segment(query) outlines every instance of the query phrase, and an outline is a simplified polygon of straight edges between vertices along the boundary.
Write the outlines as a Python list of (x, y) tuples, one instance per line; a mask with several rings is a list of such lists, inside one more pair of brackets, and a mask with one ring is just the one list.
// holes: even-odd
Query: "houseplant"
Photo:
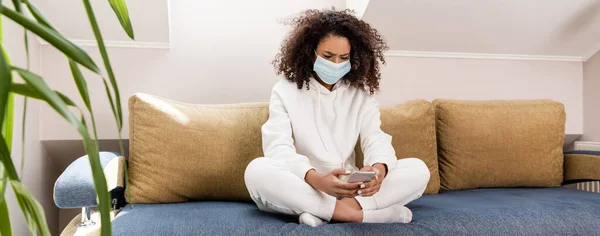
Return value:
[[(71, 99), (60, 92), (51, 89), (46, 83), (42, 77), (32, 72), (27, 68), (19, 68), (11, 65), (8, 55), (2, 43), (2, 17), (0, 17), (0, 124), (2, 131), (0, 138), (0, 235), (13, 235), (5, 196), (7, 187), (11, 186), (29, 229), (32, 235), (50, 235), (42, 206), (21, 183), (11, 157), (12, 134), (14, 109), (13, 104), (15, 95), (42, 100), (52, 107), (57, 113), (76, 128), (82, 139), (85, 151), (88, 155), (98, 198), (98, 206), (101, 216), (101, 229), (102, 235), (111, 235), (111, 228), (109, 214), (110, 201), (105, 178), (100, 163), (95, 121), (86, 81), (81, 71), (82, 66), (101, 76), (104, 81), (104, 85), (116, 122), (120, 141), (122, 126), (122, 114), (121, 101), (118, 87), (95, 15), (89, 0), (82, 0), (106, 70), (106, 76), (86, 52), (75, 44), (64, 37), (42, 14), (29, 0), (12, 0), (12, 9), (7, 2), (0, 1), (0, 14), (6, 20), (13, 21), (24, 28), (24, 45), (28, 55), (28, 34), (33, 33), (63, 53), (67, 58), (73, 78), (85, 107), (81, 110)], [(134, 39), (133, 27), (129, 18), (125, 0), (108, 0), (122, 27), (130, 38)], [(24, 83), (16, 82), (16, 76), (22, 77)], [(89, 115), (91, 123), (85, 121), (85, 114)], [(122, 143), (120, 143), (121, 151), (124, 154)]]

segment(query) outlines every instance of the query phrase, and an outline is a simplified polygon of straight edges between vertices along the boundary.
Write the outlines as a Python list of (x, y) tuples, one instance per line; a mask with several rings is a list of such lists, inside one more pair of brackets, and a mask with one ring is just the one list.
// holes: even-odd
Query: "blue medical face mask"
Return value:
[(314, 64), (313, 70), (315, 71), (321, 80), (327, 84), (332, 85), (336, 83), (345, 75), (351, 70), (351, 66), (350, 61), (347, 61), (339, 63), (335, 63), (325, 59), (317, 54), (317, 58)]

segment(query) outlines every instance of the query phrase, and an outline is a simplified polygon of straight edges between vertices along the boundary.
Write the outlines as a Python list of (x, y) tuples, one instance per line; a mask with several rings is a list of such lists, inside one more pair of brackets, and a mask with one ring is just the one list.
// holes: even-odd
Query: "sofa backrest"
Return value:
[[(244, 183), (244, 171), (249, 162), (258, 157), (263, 156), (261, 141), (261, 127), (268, 119), (268, 103), (216, 105), (201, 105), (182, 103), (144, 94), (136, 94), (129, 99), (130, 144), (128, 196), (128, 203), (159, 203), (182, 202), (193, 200), (251, 200)], [(410, 157), (418, 157), (426, 162), (432, 174), (426, 193), (437, 193), (439, 188), (434, 113), (431, 103), (423, 100), (414, 100), (397, 107), (381, 110), (382, 129), (393, 136), (393, 144), (399, 158)]]
[[(514, 101), (471, 101), (435, 100), (433, 104), (424, 100), (413, 100), (395, 107), (381, 109), (382, 130), (392, 136), (392, 142), (398, 158), (416, 157), (422, 159), (430, 169), (431, 175), (425, 194), (437, 193), (440, 188), (451, 190), (486, 187), (542, 187), (559, 186), (563, 178), (563, 156), (562, 152), (565, 118), (564, 105), (548, 100)], [(268, 119), (268, 103), (213, 105), (202, 105), (182, 103), (144, 94), (136, 94), (129, 99), (130, 143), (128, 201), (132, 203), (159, 203), (182, 202), (193, 200), (251, 200), (244, 184), (244, 171), (249, 162), (263, 155), (261, 141), (261, 127)], [(357, 143), (356, 152), (356, 162), (359, 167), (362, 163), (362, 154)]]

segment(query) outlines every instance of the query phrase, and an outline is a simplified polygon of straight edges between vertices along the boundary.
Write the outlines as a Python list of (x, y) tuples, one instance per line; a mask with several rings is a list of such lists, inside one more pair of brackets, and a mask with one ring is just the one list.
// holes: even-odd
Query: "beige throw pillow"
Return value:
[[(431, 176), (424, 194), (436, 194), (440, 188), (440, 178), (438, 170), (438, 164), (435, 123), (435, 116), (431, 102), (424, 100), (418, 99), (409, 101), (401, 105), (390, 108), (381, 109), (382, 130), (386, 133), (392, 136), (392, 144), (395, 150), (398, 159), (413, 157), (423, 160), (429, 168)], [(362, 167), (363, 157), (359, 144), (357, 144), (356, 153), (356, 164)]]
[(563, 179), (563, 146), (565, 130), (565, 113), (563, 104), (549, 100), (478, 101), (462, 101), (441, 99), (433, 102), (435, 108), (441, 184), (443, 189), (453, 190), (474, 188), (497, 187), (546, 187), (559, 186)]
[(261, 127), (268, 118), (268, 104), (200, 105), (181, 103), (145, 94), (137, 94), (129, 99), (130, 124), (129, 191), (130, 195), (127, 200), (131, 203), (159, 203), (182, 202), (190, 200), (250, 200), (244, 181), (244, 172), (249, 162), (258, 157), (263, 156), (261, 140)]

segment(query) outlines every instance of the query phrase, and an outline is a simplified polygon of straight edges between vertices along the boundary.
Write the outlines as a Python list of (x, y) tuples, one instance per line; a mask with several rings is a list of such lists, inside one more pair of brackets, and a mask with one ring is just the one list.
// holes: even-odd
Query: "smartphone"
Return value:
[(376, 174), (376, 172), (368, 171), (355, 171), (347, 175), (340, 175), (340, 180), (350, 183), (361, 182), (367, 182), (371, 181), (375, 178)]

